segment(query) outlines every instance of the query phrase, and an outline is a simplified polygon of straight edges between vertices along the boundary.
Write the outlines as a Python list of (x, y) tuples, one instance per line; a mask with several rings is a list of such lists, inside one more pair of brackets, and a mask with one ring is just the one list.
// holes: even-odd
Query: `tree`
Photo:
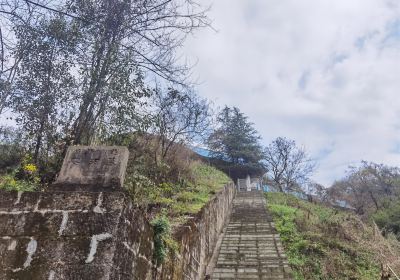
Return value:
[(313, 202), (314, 201), (314, 197), (319, 201), (324, 203), (328, 202), (327, 191), (327, 189), (322, 185), (318, 183), (311, 181), (307, 183), (303, 189), (304, 189), (304, 192), (307, 196), (307, 198), (309, 202)]
[(162, 160), (167, 156), (171, 149), (176, 143), (183, 144), (187, 144), (191, 142), (196, 138), (202, 137), (209, 127), (210, 123), (211, 114), (208, 101), (199, 97), (193, 92), (180, 92), (170, 87), (166, 93), (159, 89), (155, 90), (153, 105), (154, 103), (155, 108), (153, 132), (158, 137)]
[(356, 209), (356, 212), (361, 215), (373, 213), (380, 210), (396, 199), (400, 193), (400, 169), (398, 168), (370, 162), (362, 161), (360, 166), (356, 167), (349, 167), (348, 174), (345, 178), (334, 183), (329, 192), (338, 199), (345, 201)]
[(17, 28), (15, 27), (23, 25), (28, 26), (33, 25), (34, 23), (42, 17), (35, 13), (35, 9), (30, 9), (28, 13), (26, 2), (9, 0), (3, 0), (0, 5), (0, 116), (8, 106), (10, 99), (13, 95), (15, 86), (14, 87), (15, 78), (18, 72), (23, 53), (17, 51), (17, 40), (15, 40)]
[(24, 153), (22, 140), (21, 137), (21, 131), (18, 130), (12, 127), (0, 126), (0, 174), (7, 172), (9, 168), (10, 169), (16, 168), (21, 161)]
[(84, 64), (80, 66), (82, 76), (82, 98), (78, 115), (73, 127), (73, 144), (85, 144), (90, 143), (95, 135), (96, 130), (105, 120), (104, 116), (112, 112), (110, 106), (114, 96), (123, 94), (125, 103), (131, 101), (128, 107), (135, 108), (138, 100), (146, 91), (143, 87), (143, 73), (153, 73), (169, 82), (186, 86), (189, 67), (179, 64), (175, 55), (176, 50), (182, 45), (186, 35), (197, 28), (208, 24), (204, 11), (198, 9), (198, 5), (191, 0), (178, 1), (150, 0), (129, 1), (123, 0), (99, 0), (95, 1), (75, 0), (68, 8), (68, 12), (77, 15), (84, 38), (81, 42), (81, 49), (86, 50), (77, 60)]
[(301, 190), (301, 186), (309, 182), (311, 176), (315, 170), (316, 166), (315, 162), (308, 156), (304, 148), (297, 147), (295, 141), (280, 137), (277, 137), (269, 146), (265, 148), (264, 158), (268, 174), (272, 179), (276, 186), (281, 192), (297, 190)]
[(34, 162), (37, 164), (43, 147), (46, 146), (45, 152), (50, 152), (57, 139), (58, 129), (64, 125), (65, 113), (72, 98), (71, 90), (74, 89), (75, 82), (70, 70), (72, 63), (70, 52), (70, 48), (73, 48), (73, 43), (68, 39), (74, 32), (63, 17), (56, 16), (47, 20), (44, 19), (39, 22), (34, 31), (23, 25), (17, 27), (16, 35), (18, 42), (17, 49), (21, 54), (20, 66), (16, 80), (15, 92), (10, 104), (14, 112), (18, 114), (17, 123), (20, 124), (28, 138), (31, 140)]
[(226, 106), (219, 114), (217, 118), (217, 127), (210, 135), (208, 139), (208, 145), (211, 152), (211, 156), (228, 162), (235, 165), (250, 166), (261, 166), (260, 160), (262, 159), (262, 149), (259, 143), (260, 137), (258, 133), (254, 127), (253, 123), (249, 122), (247, 117), (236, 107), (230, 108)]
[(0, 67), (0, 114), (4, 108), (13, 110), (18, 124), (23, 130), (26, 138), (30, 139), (29, 152), (33, 154), (36, 162), (42, 155), (58, 153), (60, 156), (69, 144), (101, 144), (114, 134), (128, 133), (149, 125), (148, 109), (153, 86), (150, 81), (162, 79), (162, 84), (173, 86), (181, 91), (187, 90), (191, 84), (189, 80), (190, 67), (182, 62), (176, 55), (177, 50), (182, 46), (186, 36), (198, 28), (210, 25), (205, 10), (193, 0), (92, 0), (4, 0), (0, 5)]
[[(190, 67), (180, 62), (176, 55), (177, 49), (182, 46), (186, 36), (197, 28), (209, 25), (205, 9), (192, 0), (141, 0), (137, 1), (127, 0), (76, 0), (46, 1), (9, 0), (2, 2), (0, 8), (1, 22), (8, 22), (7, 31), (11, 33), (9, 42), (16, 37), (16, 26), (21, 26), (32, 33), (41, 33), (40, 26), (29, 19), (33, 18), (64, 17), (70, 25), (74, 26), (77, 33), (67, 39), (74, 42), (75, 48), (70, 50), (74, 56), (74, 64), (70, 67), (73, 71), (77, 86), (74, 95), (75, 102), (69, 139), (66, 144), (89, 144), (97, 141), (108, 128), (125, 125), (126, 130), (135, 128), (139, 118), (135, 111), (144, 104), (143, 97), (148, 97), (149, 91), (144, 81), (146, 75), (159, 77), (163, 80), (184, 88), (190, 85), (189, 76)], [(0, 76), (0, 110), (7, 104), (10, 97), (13, 79)], [(4, 32), (0, 32), (0, 42), (1, 50), (12, 50), (4, 53), (12, 53), (13, 47), (4, 43), (3, 36)], [(18, 62), (21, 58), (15, 53), (13, 61)], [(56, 48), (54, 55), (58, 56)], [(12, 72), (18, 75), (18, 71)]]

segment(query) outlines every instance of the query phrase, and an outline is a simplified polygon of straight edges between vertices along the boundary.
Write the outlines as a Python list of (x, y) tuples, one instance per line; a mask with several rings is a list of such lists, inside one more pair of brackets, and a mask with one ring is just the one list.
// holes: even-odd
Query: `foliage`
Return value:
[(19, 180), (15, 179), (15, 175), (13, 174), (6, 174), (8, 175), (4, 175), (0, 176), (0, 189), (6, 190), (9, 191), (34, 191), (38, 189), (38, 185), (37, 181), (31, 182), (33, 181)]
[(169, 254), (174, 254), (178, 249), (178, 245), (171, 235), (171, 226), (169, 221), (167, 217), (163, 216), (158, 216), (152, 220), (151, 225), (153, 226), (154, 236), (154, 253), (153, 257), (158, 265), (164, 263), (166, 259)]
[(77, 97), (72, 94), (75, 82), (70, 70), (73, 66), (72, 55), (70, 51), (74, 44), (70, 37), (75, 33), (75, 27), (67, 22), (65, 18), (58, 16), (38, 20), (36, 24), (29, 26), (23, 24), (16, 26), (17, 51), (21, 57), (18, 74), (15, 80), (15, 92), (9, 104), (17, 116), (16, 120), (29, 142), (35, 164), (42, 158), (42, 153), (48, 153), (54, 149), (54, 144), (59, 140), (60, 132), (66, 129), (67, 122), (66, 116), (71, 105), (71, 100)]
[[(165, 85), (183, 92), (192, 87), (189, 78), (190, 67), (182, 63), (176, 56), (177, 49), (183, 45), (186, 35), (201, 27), (209, 26), (205, 8), (191, 0), (174, 0), (170, 1), (154, 0), (125, 1), (121, 0), (72, 0), (50, 1), (43, 3), (20, 0), (11, 0), (1, 4), (1, 29), (0, 114), (7, 108), (23, 135), (23, 149), (32, 155), (34, 162), (43, 176), (42, 181), (51, 182), (59, 167), (68, 146), (75, 144), (90, 145), (103, 145), (116, 135), (125, 135), (134, 131), (147, 131), (154, 118), (153, 113), (159, 109), (150, 97), (156, 84), (152, 82), (154, 75)], [(190, 94), (192, 103), (184, 101), (178, 108), (173, 104), (168, 104), (168, 108), (179, 114), (194, 104), (201, 109), (205, 102), (194, 94)], [(199, 128), (198, 124), (203, 114), (196, 109), (190, 114), (184, 114), (175, 124), (185, 120), (190, 123), (190, 130)], [(181, 140), (166, 137), (168, 146)], [(9, 163), (14, 165), (14, 159), (10, 158)], [(169, 118), (167, 125), (172, 127)]]
[(397, 200), (386, 207), (379, 210), (375, 213), (372, 216), (372, 217), (379, 227), (383, 230), (384, 234), (386, 234), (393, 233), (397, 238), (400, 242), (400, 200)]
[(202, 186), (204, 186), (214, 191), (215, 191), (219, 190), (221, 186), (226, 184), (230, 181), (228, 177), (222, 172), (218, 170), (211, 166), (204, 164), (200, 162), (195, 162), (192, 167), (192, 177), (194, 181), (195, 184)]
[(198, 212), (209, 200), (211, 196), (221, 189), (222, 186), (229, 182), (229, 178), (223, 173), (215, 169), (200, 162), (194, 162), (191, 166), (191, 178), (188, 178), (187, 184), (179, 188), (169, 183), (162, 183), (156, 186), (155, 185), (145, 186), (147, 190), (145, 200), (162, 205), (162, 209), (158, 215), (154, 218), (152, 222), (154, 233), (155, 251), (153, 255), (158, 265), (165, 261), (166, 257), (172, 254), (178, 250), (178, 246), (171, 235), (171, 226), (185, 222), (185, 218)]
[(12, 173), (4, 175), (0, 177), (0, 189), (22, 191), (34, 191), (39, 187), (40, 179), (38, 175), (38, 169), (36, 165), (32, 163), (32, 160), (30, 156), (25, 156), (20, 166), (15, 170)]
[(39, 183), (38, 173), (38, 169), (36, 165), (32, 162), (32, 157), (28, 154), (26, 155), (25, 155), (22, 161), (20, 166), (16, 169), (15, 177), (18, 179), (28, 181), (34, 183)]
[[(380, 279), (380, 262), (385, 264), (400, 257), (399, 253), (391, 254), (390, 246), (386, 240), (376, 233), (373, 227), (362, 222), (356, 215), (320, 205), (303, 201), (293, 196), (281, 193), (267, 193), (267, 200), (268, 207), (273, 216), (275, 223), (288, 257), (289, 262), (294, 272), (295, 279)], [(382, 256), (377, 252), (383, 252)]]
[(5, 175), (0, 175), (0, 189), (11, 191), (33, 191), (38, 189), (40, 185), (40, 180), (38, 167), (32, 162), (32, 158), (28, 153), (22, 159), (20, 165), (16, 168), (10, 172), (3, 174)]
[(345, 178), (334, 183), (334, 184), (330, 189), (330, 195), (332, 199), (345, 201), (350, 205), (355, 208), (358, 214), (368, 216), (380, 210), (388, 207), (392, 201), (397, 201), (400, 194), (400, 169), (396, 167), (392, 167), (371, 162), (362, 161), (359, 167), (350, 167)]
[(10, 172), (18, 166), (22, 160), (24, 153), (25, 153), (22, 145), (20, 137), (21, 133), (17, 130), (13, 128), (9, 127), (0, 127), (0, 174)]
[(224, 173), (212, 167), (200, 162), (194, 162), (191, 167), (191, 176), (184, 187), (174, 197), (175, 199), (171, 207), (170, 215), (179, 221), (182, 221), (182, 217), (195, 214), (207, 203), (212, 196), (220, 190), (224, 186), (231, 180)]
[(124, 186), (127, 190), (132, 198), (133, 202), (143, 204), (141, 205), (146, 205), (152, 202), (151, 196), (152, 198), (151, 192), (156, 189), (156, 184), (149, 178), (141, 174), (136, 171), (128, 170), (125, 180)]
[(248, 117), (243, 114), (237, 107), (230, 108), (226, 106), (219, 114), (217, 118), (217, 128), (213, 131), (209, 137), (208, 142), (209, 149), (211, 150), (211, 157), (217, 158), (236, 165), (253, 167), (256, 166), (262, 169), (261, 158), (262, 160), (262, 149), (260, 143), (259, 144), (260, 137), (253, 124), (248, 121)]
[[(214, 194), (231, 180), (222, 172), (199, 161), (197, 161), (189, 157), (185, 159), (184, 166), (179, 166), (180, 176), (176, 178), (168, 174), (174, 168), (164, 162), (163, 166), (158, 163), (159, 168), (158, 172), (153, 172), (159, 176), (152, 176), (145, 170), (131, 168), (134, 166), (133, 162), (129, 163), (129, 167), (125, 184), (133, 199), (137, 203), (145, 206), (154, 207), (160, 212), (163, 208), (171, 219), (173, 224), (182, 223), (190, 216), (198, 212), (209, 200)], [(144, 161), (139, 161), (142, 167), (147, 166)], [(156, 168), (153, 163), (152, 171)], [(182, 150), (180, 154), (187, 154)]]

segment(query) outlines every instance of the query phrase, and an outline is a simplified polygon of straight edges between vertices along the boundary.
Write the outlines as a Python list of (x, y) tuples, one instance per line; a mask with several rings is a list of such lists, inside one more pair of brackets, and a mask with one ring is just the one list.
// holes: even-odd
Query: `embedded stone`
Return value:
[(79, 189), (91, 191), (108, 189), (110, 190), (120, 188), (123, 186), (129, 153), (127, 147), (107, 146), (94, 147), (86, 146), (70, 146), (66, 154), (60, 173), (54, 185), (54, 188), (65, 190), (75, 190)]

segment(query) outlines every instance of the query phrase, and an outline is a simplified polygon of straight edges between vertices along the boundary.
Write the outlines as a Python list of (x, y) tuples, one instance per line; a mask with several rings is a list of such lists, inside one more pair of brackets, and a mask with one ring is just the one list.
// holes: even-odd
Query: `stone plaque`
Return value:
[(62, 168), (55, 184), (59, 188), (67, 189), (69, 185), (75, 189), (78, 188), (95, 190), (119, 188), (123, 186), (124, 178), (128, 160), (129, 153), (127, 147), (107, 146), (92, 147), (88, 146), (72, 146), (69, 147), (63, 162)]

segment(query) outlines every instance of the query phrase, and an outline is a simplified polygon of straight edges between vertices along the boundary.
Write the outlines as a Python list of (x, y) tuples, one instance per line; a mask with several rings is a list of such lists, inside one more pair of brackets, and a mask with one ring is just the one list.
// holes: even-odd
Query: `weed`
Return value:
[(159, 216), (154, 219), (151, 223), (153, 227), (154, 235), (154, 253), (153, 257), (157, 264), (158, 265), (164, 263), (169, 253), (170, 254), (174, 254), (178, 249), (178, 245), (171, 235), (171, 226), (169, 221), (166, 216)]
[(316, 204), (306, 202), (290, 195), (279, 193), (267, 193), (267, 204), (275, 222), (276, 228), (280, 234), (282, 242), (286, 250), (289, 262), (292, 267), (294, 276), (296, 280), (309, 279), (378, 279), (380, 270), (375, 258), (372, 251), (348, 237), (348, 232), (361, 236), (366, 234), (360, 229), (351, 224), (359, 221), (347, 213), (343, 212), (339, 212), (331, 208)]

